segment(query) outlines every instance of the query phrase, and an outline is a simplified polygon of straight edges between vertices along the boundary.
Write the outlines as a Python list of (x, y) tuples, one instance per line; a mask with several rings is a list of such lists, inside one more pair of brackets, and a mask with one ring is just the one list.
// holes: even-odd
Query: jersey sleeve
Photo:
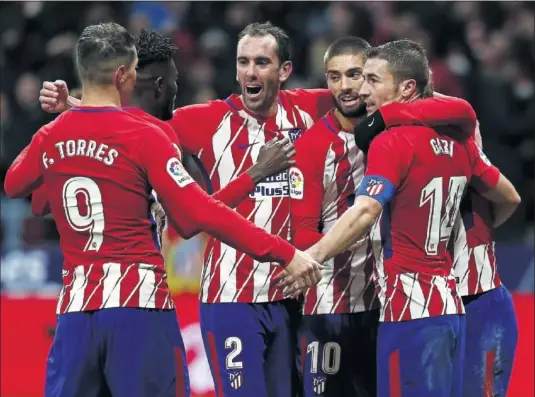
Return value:
[(11, 198), (24, 198), (28, 196), (37, 188), (42, 184), (44, 171), (48, 166), (48, 160), (45, 153), (42, 152), (42, 144), (44, 137), (44, 126), (34, 135), (30, 143), (17, 157), (6, 173), (4, 184), (4, 190), (7, 196)]
[(451, 97), (432, 97), (419, 100), (409, 103), (395, 103), (389, 104), (380, 108), (380, 112), (387, 128), (398, 125), (423, 124), (434, 128), (448, 126), (460, 127), (465, 138), (473, 136), (477, 121), (475, 112), (471, 105), (463, 99)]
[(249, 195), (255, 188), (254, 182), (250, 176), (244, 171), (239, 177), (232, 181), (224, 187), (218, 191), (213, 194), (213, 196), (216, 200), (220, 201), (230, 208), (234, 208), (239, 205), (242, 201), (246, 199)]
[[(223, 188), (212, 195), (215, 200), (219, 201), (230, 208), (235, 208), (248, 196), (250, 192), (254, 190), (255, 186), (254, 182), (246, 173), (242, 173), (239, 177), (231, 182)], [(190, 224), (189, 227), (184, 227), (181, 234), (183, 238), (188, 239), (203, 231), (198, 224)]]
[(46, 185), (42, 185), (34, 191), (33, 190), (31, 201), (31, 210), (33, 216), (43, 216), (52, 212), (49, 205), (47, 193), (45, 186)]
[(498, 183), (500, 175), (500, 171), (497, 167), (493, 166), (482, 150), (478, 148), (474, 140), (470, 139), (466, 144), (472, 161), (472, 176), (471, 183), (476, 190), (482, 193), (495, 187)]
[(395, 139), (403, 133), (395, 129), (381, 134), (372, 142), (368, 153), (367, 162), (367, 168), (363, 179), (356, 192), (356, 196), (367, 196), (376, 200), (383, 206), (389, 202), (395, 193), (407, 173), (411, 155), (412, 149), (405, 139)]
[(323, 196), (323, 169), (321, 159), (311, 154), (307, 148), (306, 141), (298, 140), (296, 144), (296, 165), (289, 170), (290, 190), (290, 197), (291, 235), (293, 245), (300, 249), (307, 249), (313, 245), (323, 237), (319, 230), (321, 215)]
[[(200, 229), (206, 231), (214, 237), (261, 262), (273, 261), (285, 265), (290, 262), (295, 253), (295, 249), (287, 242), (280, 238), (272, 235), (257, 227), (223, 204), (207, 194), (194, 181), (184, 168), (178, 158), (170, 140), (160, 130), (150, 133), (154, 138), (140, 145), (139, 156), (139, 162), (147, 174), (149, 182), (158, 194), (158, 198), (166, 212), (169, 221), (180, 234), (184, 227), (193, 224), (198, 224)], [(157, 147), (160, 156), (152, 156)]]

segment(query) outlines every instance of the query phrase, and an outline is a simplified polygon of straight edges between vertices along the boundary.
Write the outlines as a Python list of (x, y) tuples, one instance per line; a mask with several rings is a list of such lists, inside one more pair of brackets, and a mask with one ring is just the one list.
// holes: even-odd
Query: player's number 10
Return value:
[(339, 372), (341, 355), (341, 346), (336, 342), (327, 342), (323, 347), (323, 351), (319, 352), (319, 341), (315, 341), (308, 344), (307, 349), (307, 355), (311, 353), (311, 360), (310, 373), (317, 373), (318, 369), (318, 363), (319, 355), (321, 352), (321, 363), (323, 372), (328, 375), (333, 375)]
[[(84, 251), (98, 251), (103, 243), (105, 223), (102, 202), (102, 196), (99, 187), (95, 181), (86, 177), (73, 177), (66, 181), (63, 187), (63, 204), (67, 221), (72, 228), (78, 232), (89, 232), (89, 238), (84, 248)], [(83, 200), (86, 205), (87, 211), (82, 214), (78, 205), (78, 195), (82, 195)]]

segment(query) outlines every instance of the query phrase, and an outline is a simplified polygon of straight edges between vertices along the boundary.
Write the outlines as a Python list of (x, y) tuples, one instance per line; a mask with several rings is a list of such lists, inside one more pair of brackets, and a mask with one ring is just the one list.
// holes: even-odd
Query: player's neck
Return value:
[(80, 104), (81, 106), (96, 107), (121, 107), (121, 99), (119, 93), (113, 87), (99, 86), (92, 85), (90, 86), (83, 86), (82, 91), (81, 103)]
[(343, 131), (352, 132), (358, 123), (360, 119), (354, 118), (348, 118), (342, 115), (340, 111), (337, 108), (334, 113), (334, 114), (340, 125)]

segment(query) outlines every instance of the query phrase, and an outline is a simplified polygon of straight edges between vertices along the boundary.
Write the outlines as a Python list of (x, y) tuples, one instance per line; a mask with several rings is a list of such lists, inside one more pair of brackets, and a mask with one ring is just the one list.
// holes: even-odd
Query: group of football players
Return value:
[(39, 130), (8, 171), (4, 189), (11, 198), (31, 195), (34, 215), (52, 214), (57, 223), (64, 255), (64, 286), (58, 304), (58, 324), (47, 367), (45, 396), (190, 396), (186, 357), (166, 279), (162, 256), (152, 242), (149, 210), (157, 221), (163, 249), (173, 233), (189, 238), (202, 231), (210, 234), (200, 286), (200, 324), (217, 396), (270, 397), (320, 396), (405, 397), (505, 396), (513, 364), (518, 331), (511, 296), (500, 282), (496, 266), (492, 230), (509, 218), (521, 201), (513, 186), (483, 154), (476, 116), (468, 102), (434, 93), (426, 53), (419, 44), (404, 39), (373, 47), (360, 37), (342, 37), (331, 44), (324, 57), (328, 90), (280, 89), (292, 72), (290, 39), (283, 30), (269, 23), (251, 23), (238, 36), (236, 64), (240, 95), (173, 110), (177, 88), (176, 47), (158, 33), (143, 31), (136, 40), (117, 23), (86, 27), (77, 44), (77, 65), (82, 84), (82, 100), (71, 97), (64, 81), (44, 82), (40, 100), (43, 110), (62, 114)]

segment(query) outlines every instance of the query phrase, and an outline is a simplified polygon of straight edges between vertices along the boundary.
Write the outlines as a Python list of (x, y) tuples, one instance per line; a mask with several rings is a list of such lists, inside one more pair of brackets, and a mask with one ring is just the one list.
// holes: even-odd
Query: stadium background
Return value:
[[(224, 97), (235, 90), (235, 55), (236, 35), (248, 22), (269, 20), (287, 30), (293, 42), (294, 74), (286, 87), (325, 87), (321, 60), (325, 49), (333, 39), (346, 35), (358, 35), (376, 44), (399, 38), (420, 40), (428, 50), (437, 92), (469, 99), (478, 114), (486, 153), (514, 183), (521, 193), (523, 204), (512, 220), (497, 231), (498, 260), (503, 281), (514, 293), (520, 327), (520, 343), (509, 397), (533, 397), (533, 318), (534, 236), (533, 180), (534, 160), (533, 130), (535, 116), (534, 87), (534, 3), (506, 2), (350, 2), (341, 3), (303, 2), (153, 2), (149, 3), (37, 2), (0, 4), (1, 126), (0, 163), (2, 179), (9, 165), (39, 127), (54, 117), (41, 111), (37, 100), (42, 80), (65, 79), (71, 88), (78, 87), (72, 60), (72, 52), (77, 36), (87, 24), (112, 20), (127, 26), (135, 33), (145, 26), (170, 35), (180, 49), (176, 59), (180, 72), (178, 106)], [(9, 201), (2, 193), (1, 220), (1, 397), (35, 397), (42, 395), (46, 358), (55, 322), (55, 300), (60, 287), (62, 258), (52, 218), (37, 219), (30, 216), (28, 201)], [(199, 331), (196, 297), (204, 240), (202, 236), (186, 242), (177, 241), (175, 247), (166, 255), (172, 288), (175, 294), (182, 330), (188, 353), (194, 396), (212, 396), (212, 385)]]

